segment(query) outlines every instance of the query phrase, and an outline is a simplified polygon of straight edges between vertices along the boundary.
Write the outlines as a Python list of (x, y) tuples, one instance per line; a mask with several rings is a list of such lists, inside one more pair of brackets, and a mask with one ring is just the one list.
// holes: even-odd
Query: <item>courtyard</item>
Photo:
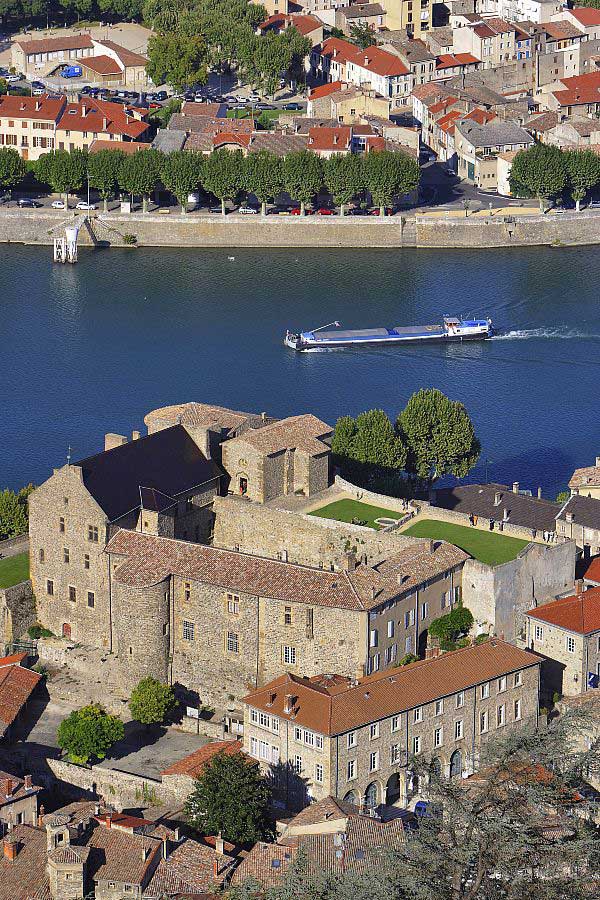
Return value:
[(29, 579), (29, 554), (27, 552), (8, 557), (0, 560), (0, 589), (7, 588)]
[(529, 542), (527, 541), (474, 527), (467, 527), (446, 522), (429, 519), (423, 519), (402, 530), (402, 534), (423, 538), (446, 541), (460, 548), (479, 561), (487, 565), (496, 566), (513, 560)]
[(361, 502), (350, 498), (344, 498), (308, 512), (309, 515), (325, 518), (347, 523), (364, 524), (368, 527), (378, 530), (386, 524), (391, 523), (378, 524), (377, 519), (398, 520), (406, 513), (387, 508), (379, 507)]

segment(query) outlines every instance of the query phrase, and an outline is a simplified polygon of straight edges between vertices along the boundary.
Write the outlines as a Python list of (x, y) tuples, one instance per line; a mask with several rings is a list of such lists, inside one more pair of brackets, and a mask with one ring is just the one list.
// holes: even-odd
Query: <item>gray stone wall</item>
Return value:
[(4, 644), (9, 644), (14, 640), (24, 635), (29, 627), (36, 623), (37, 618), (36, 603), (33, 593), (31, 579), (5, 589), (0, 589), (0, 621), (2, 625), (2, 640)]
[[(170, 613), (170, 578), (149, 586), (140, 588), (119, 583), (112, 572), (113, 651), (117, 654), (124, 687), (131, 689), (144, 677), (152, 676), (164, 682), (168, 680)], [(111, 556), (111, 563), (116, 560)]]
[(156, 806), (162, 804), (171, 805), (177, 802), (175, 795), (169, 788), (160, 781), (109, 768), (99, 766), (83, 767), (74, 765), (66, 761), (48, 758), (44, 763), (44, 776), (42, 781), (37, 775), (38, 782), (50, 789), (55, 788), (57, 783), (79, 789), (102, 798), (120, 812), (125, 809), (151, 805)]

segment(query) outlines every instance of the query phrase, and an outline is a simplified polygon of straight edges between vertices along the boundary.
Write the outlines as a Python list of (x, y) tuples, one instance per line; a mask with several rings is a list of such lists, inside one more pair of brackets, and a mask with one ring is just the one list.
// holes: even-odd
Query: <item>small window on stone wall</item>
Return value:
[(76, 602), (76, 588), (72, 586), (69, 586), (69, 601), (72, 602)]
[(95, 606), (95, 596), (94, 592), (90, 591), (88, 591), (87, 596), (87, 604), (89, 608), (94, 608)]
[(43, 563), (45, 558), (45, 553), (43, 548), (40, 548), (38, 555), (40, 564), (41, 563)]

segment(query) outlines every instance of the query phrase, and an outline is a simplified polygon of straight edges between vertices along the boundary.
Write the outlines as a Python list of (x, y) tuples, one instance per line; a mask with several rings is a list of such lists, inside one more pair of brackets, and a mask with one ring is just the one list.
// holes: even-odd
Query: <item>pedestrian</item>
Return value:
[(469, 518), (470, 526), (474, 526), (474, 517), (472, 513), (469, 516)]
[(489, 526), (489, 530), (492, 531), (494, 530), (495, 520), (492, 518), (490, 518)]

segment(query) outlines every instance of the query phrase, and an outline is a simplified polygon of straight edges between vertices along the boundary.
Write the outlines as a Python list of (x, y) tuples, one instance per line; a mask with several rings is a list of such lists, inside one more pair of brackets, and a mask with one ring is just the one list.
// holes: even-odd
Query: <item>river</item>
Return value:
[[(414, 390), (433, 385), (466, 404), (483, 445), (482, 461), (470, 478), (519, 483), (552, 498), (565, 485), (574, 467), (592, 464), (600, 448), (597, 408), (600, 370), (600, 323), (598, 319), (597, 248), (548, 248), (457, 251), (117, 250), (82, 250), (77, 266), (53, 265), (50, 247), (0, 246), (2, 356), (0, 360), (0, 488), (41, 481), (66, 461), (69, 447), (74, 461), (102, 448), (104, 432), (128, 433), (143, 426), (143, 414), (159, 405), (194, 400), (282, 416), (308, 410), (332, 423), (341, 415), (379, 406), (394, 417)], [(282, 345), (285, 328), (306, 329), (338, 319), (346, 327), (388, 326), (437, 322), (444, 313), (490, 316), (501, 334), (486, 343), (350, 350), (297, 354)]]

